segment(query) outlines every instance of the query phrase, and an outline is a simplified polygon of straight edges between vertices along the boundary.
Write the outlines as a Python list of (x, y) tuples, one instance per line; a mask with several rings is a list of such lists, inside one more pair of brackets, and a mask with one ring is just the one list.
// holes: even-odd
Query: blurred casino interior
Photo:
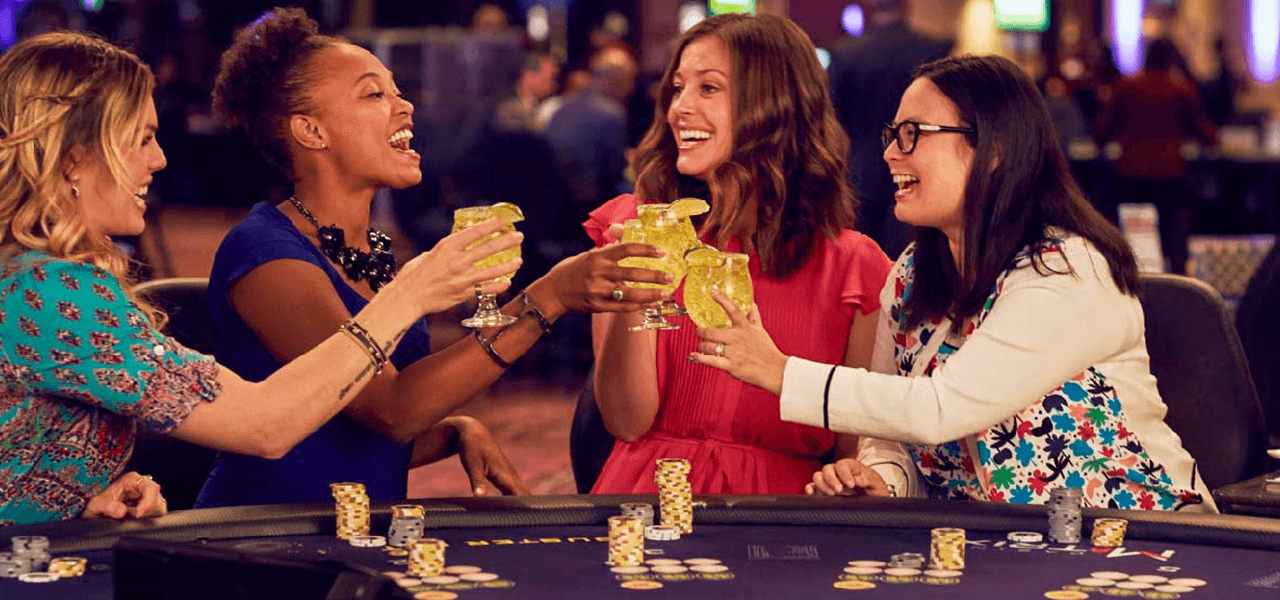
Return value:
[[(375, 201), (375, 226), (392, 233), (399, 257), (427, 248), (448, 232), (453, 207), (512, 201), (527, 212), (524, 271), (529, 278), (590, 244), (579, 225), (588, 210), (629, 187), (629, 173), (586, 173), (565, 146), (579, 143), (581, 132), (557, 130), (556, 110), (587, 90), (601, 87), (591, 59), (609, 52), (629, 81), (612, 98), (626, 113), (627, 149), (634, 148), (653, 119), (655, 84), (670, 57), (671, 40), (710, 13), (745, 10), (789, 17), (809, 34), (825, 67), (850, 43), (882, 26), (887, 12), (903, 16), (905, 27), (955, 53), (994, 53), (1012, 58), (1042, 85), (1061, 142), (1089, 198), (1122, 226), (1146, 269), (1186, 273), (1212, 284), (1234, 309), (1269, 286), (1272, 250), (1280, 222), (1280, 0), (642, 0), (0, 0), (0, 48), (37, 33), (62, 28), (93, 31), (138, 53), (156, 72), (161, 141), (170, 161), (150, 189), (147, 232), (122, 244), (141, 262), (143, 278), (206, 277), (221, 236), (257, 201), (281, 201), (290, 195), (281, 177), (210, 111), (210, 94), (219, 56), (234, 30), (273, 6), (302, 6), (324, 29), (369, 48), (392, 70), (401, 89), (416, 105), (414, 146), (423, 156), (424, 183), (411, 189), (381, 192)], [(570, 420), (591, 359), (589, 320), (568, 318), (497, 383), (461, 410), (489, 425), (535, 493), (571, 493), (574, 489), (568, 450)], [(1183, 250), (1168, 251), (1149, 190), (1118, 167), (1124, 123), (1104, 122), (1115, 86), (1142, 72), (1145, 47), (1154, 40), (1170, 40), (1178, 52), (1173, 71), (1196, 90), (1209, 134), (1188, 134), (1171, 158), (1186, 164), (1177, 184), (1188, 208)], [(409, 497), (467, 495), (467, 486), (456, 458), (412, 472)], [(433, 344), (446, 344), (466, 333), (456, 324), (466, 308), (433, 318)], [(1269, 304), (1257, 322), (1238, 325), (1269, 339), (1280, 310)], [(509, 123), (501, 106), (514, 100), (522, 103), (522, 118)], [(1280, 371), (1272, 351), (1253, 372)], [(1257, 382), (1261, 395), (1274, 394), (1269, 383)], [(1280, 415), (1270, 414), (1273, 437)]]

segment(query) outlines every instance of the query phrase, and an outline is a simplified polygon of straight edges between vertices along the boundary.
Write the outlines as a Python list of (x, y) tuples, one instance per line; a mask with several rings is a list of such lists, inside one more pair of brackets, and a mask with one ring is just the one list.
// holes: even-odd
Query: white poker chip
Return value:
[(661, 549), (655, 549), (647, 548), (643, 551), (645, 555), (661, 555), (665, 554), (665, 550)]
[(652, 558), (644, 561), (647, 565), (678, 565), (682, 564), (682, 561), (678, 559), (668, 558)]
[(1116, 582), (1116, 580), (1100, 578), (1081, 578), (1076, 580), (1077, 585), (1096, 587), (1106, 587), (1113, 586)]
[(1158, 571), (1163, 572), (1169, 572), (1174, 573), (1178, 572), (1182, 569), (1176, 566), (1164, 565), (1166, 566), (1161, 566), (1157, 568)]
[(640, 574), (647, 573), (650, 569), (645, 566), (615, 566), (610, 568), (610, 571), (617, 574)]
[(1115, 585), (1116, 588), (1121, 589), (1138, 590), (1154, 588), (1154, 585), (1150, 583), (1135, 581), (1118, 581)]
[(1193, 578), (1175, 578), (1177, 579), (1172, 579), (1166, 582), (1167, 585), (1194, 587), (1200, 587), (1208, 584), (1205, 580)]
[(440, 575), (438, 576), (426, 577), (422, 578), (423, 583), (434, 585), (448, 585), (460, 582), (459, 577), (448, 575)]
[(1146, 583), (1157, 584), (1165, 583), (1168, 581), (1168, 577), (1157, 575), (1134, 575), (1129, 578), (1130, 581), (1142, 582)]
[(690, 568), (683, 565), (656, 565), (651, 567), (651, 569), (654, 573), (667, 574), (676, 574), (688, 572)]
[(497, 574), (485, 572), (472, 572), (470, 573), (466, 573), (459, 575), (461, 580), (471, 582), (485, 582), (497, 580), (499, 577)]
[(385, 536), (369, 535), (365, 536), (353, 536), (348, 540), (351, 546), (360, 547), (381, 547), (386, 546), (387, 542)]
[(461, 565), (455, 565), (444, 568), (444, 572), (446, 573), (458, 575), (480, 572), (483, 570), (477, 566)]
[(1174, 593), (1181, 594), (1194, 592), (1196, 588), (1187, 586), (1169, 585), (1160, 585), (1155, 587), (1155, 591), (1169, 593)]
[(57, 574), (45, 572), (30, 572), (28, 573), (23, 573), (18, 575), (18, 580), (25, 583), (47, 583), (60, 580)]
[(690, 558), (683, 561), (686, 565), (713, 565), (722, 564), (722, 560), (711, 558)]
[(689, 567), (690, 570), (699, 573), (721, 573), (729, 571), (729, 567), (722, 564), (697, 564)]
[(916, 568), (902, 567), (892, 567), (884, 570), (884, 575), (895, 576), (913, 576), (921, 574), (921, 570)]
[(963, 575), (963, 571), (947, 569), (930, 569), (924, 571), (923, 574), (928, 577), (941, 578), (949, 578), (960, 577)]
[(1043, 541), (1043, 536), (1040, 532), (1022, 531), (1014, 531), (1007, 534), (1006, 539), (1009, 541), (1021, 543), (1039, 543)]
[(881, 573), (883, 569), (879, 567), (859, 567), (852, 566), (843, 568), (843, 572), (855, 575), (875, 575)]
[(1094, 578), (1114, 580), (1124, 580), (1129, 578), (1129, 574), (1121, 572), (1108, 571), (1091, 572), (1090, 577)]
[(887, 563), (883, 561), (869, 560), (856, 560), (847, 562), (849, 566), (860, 567), (883, 567), (887, 566)]

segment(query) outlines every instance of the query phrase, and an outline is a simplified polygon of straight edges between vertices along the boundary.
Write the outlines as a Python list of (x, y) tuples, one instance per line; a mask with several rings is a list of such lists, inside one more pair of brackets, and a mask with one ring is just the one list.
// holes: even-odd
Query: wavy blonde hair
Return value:
[(137, 298), (132, 291), (128, 258), (105, 236), (91, 234), (82, 217), (79, 200), (66, 182), (65, 170), (73, 161), (72, 151), (81, 153), (81, 160), (100, 157), (119, 186), (127, 182), (123, 149), (140, 141), (146, 116), (143, 109), (155, 86), (152, 70), (135, 55), (92, 35), (60, 31), (34, 37), (18, 44), (0, 56), (0, 80), (6, 85), (0, 93), (0, 228), (0, 262), (7, 262), (25, 251), (40, 251), (56, 259), (96, 265), (120, 279), (128, 297), (139, 305), (157, 327), (164, 326), (164, 313)]

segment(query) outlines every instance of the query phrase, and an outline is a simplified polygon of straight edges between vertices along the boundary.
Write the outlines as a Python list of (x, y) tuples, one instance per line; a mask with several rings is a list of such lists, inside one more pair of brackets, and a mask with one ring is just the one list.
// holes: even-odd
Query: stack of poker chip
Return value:
[(421, 505), (392, 505), (392, 518), (387, 537), (390, 545), (399, 548), (407, 548), (424, 536), (424, 529), (425, 510)]
[(62, 578), (76, 577), (83, 576), (86, 570), (87, 560), (81, 557), (60, 557), (51, 560), (48, 566), (48, 572), (55, 574)]
[(961, 570), (965, 568), (965, 555), (966, 535), (964, 529), (956, 528), (933, 528), (931, 532), (931, 540), (929, 564), (929, 569)]
[(622, 515), (635, 517), (641, 520), (642, 524), (646, 527), (650, 526), (654, 524), (654, 510), (652, 504), (642, 503), (625, 503), (620, 506)]
[(445, 550), (447, 545), (443, 539), (427, 538), (413, 542), (410, 548), (408, 559), (407, 573), (413, 577), (435, 577), (443, 574), (445, 566)]
[(1049, 499), (1046, 504), (1048, 515), (1050, 540), (1057, 543), (1072, 544), (1080, 542), (1082, 519), (1081, 504), (1083, 497), (1083, 492), (1080, 488), (1066, 487), (1057, 487), (1051, 490)]
[(370, 532), (370, 503), (365, 487), (362, 483), (331, 483), (330, 488), (336, 503), (335, 511), (336, 519), (336, 534), (338, 538), (346, 540), (359, 536), (368, 536)]
[(608, 518), (609, 534), (609, 540), (607, 564), (614, 566), (638, 566), (644, 561), (644, 553), (645, 527), (638, 517), (623, 515), (618, 515)]
[[(25, 573), (44, 571), (51, 557), (49, 551), (49, 539), (44, 536), (16, 536), (11, 538), (12, 550), (7, 560), (0, 558), (0, 562), (17, 563), (17, 571), (12, 577)], [(0, 564), (0, 570), (12, 571)]]
[(1096, 547), (1112, 548), (1122, 546), (1124, 542), (1124, 537), (1127, 530), (1127, 520), (1110, 518), (1098, 518), (1094, 520), (1091, 541), (1092, 545)]
[(919, 553), (900, 553), (892, 555), (888, 565), (891, 568), (922, 568), (925, 563), (925, 557)]
[(692, 533), (693, 521), (693, 505), (691, 488), (688, 478), (691, 466), (688, 460), (673, 458), (657, 459), (657, 469), (655, 473), (655, 482), (659, 489), (661, 525), (677, 528), (682, 535)]

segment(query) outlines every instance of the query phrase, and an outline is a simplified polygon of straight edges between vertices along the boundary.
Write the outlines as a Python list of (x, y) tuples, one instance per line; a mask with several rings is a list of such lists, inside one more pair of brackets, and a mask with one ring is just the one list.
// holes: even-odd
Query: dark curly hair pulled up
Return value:
[(236, 32), (234, 42), (222, 55), (213, 93), (213, 107), (216, 113), (234, 127), (244, 131), (267, 160), (280, 169), (292, 180), (294, 175), (287, 144), (289, 114), (308, 112), (313, 106), (308, 93), (316, 78), (311, 61), (320, 50), (346, 42), (338, 38), (319, 34), (319, 25), (300, 8), (275, 8)]

